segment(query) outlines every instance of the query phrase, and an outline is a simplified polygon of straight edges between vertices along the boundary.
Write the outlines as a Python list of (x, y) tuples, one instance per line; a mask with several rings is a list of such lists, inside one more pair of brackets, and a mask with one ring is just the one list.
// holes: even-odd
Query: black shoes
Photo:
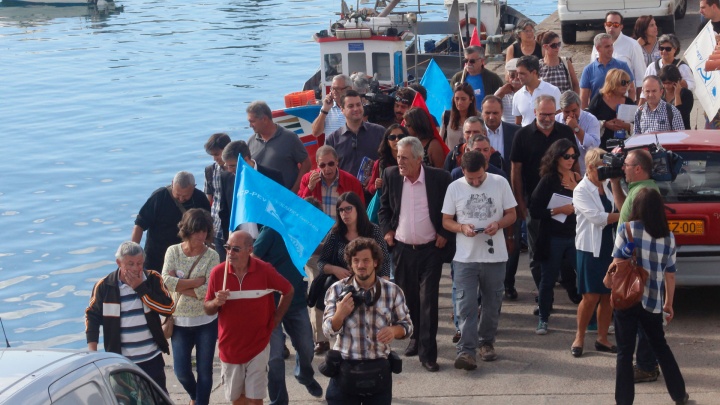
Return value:
[(679, 405), (683, 405), (688, 403), (689, 399), (689, 395), (686, 391), (684, 398), (680, 400), (676, 400), (675, 403), (675, 404)]
[(509, 299), (510, 300), (515, 300), (518, 298), (518, 294), (516, 289), (513, 287), (505, 289), (505, 298)]
[(453, 344), (454, 343), (458, 343), (461, 337), (461, 333), (458, 329), (452, 339)]
[(595, 349), (600, 352), (615, 353), (617, 353), (617, 349), (616, 345), (606, 346), (597, 341), (595, 341)]
[(418, 355), (418, 347), (417, 342), (415, 339), (411, 339), (404, 353), (406, 357), (410, 357)]
[(288, 359), (290, 355), (290, 352), (287, 346), (288, 345), (285, 345), (282, 353), (283, 359)]
[(571, 352), (572, 356), (578, 358), (582, 356), (583, 352), (583, 347), (573, 347), (575, 346), (571, 347)]
[(426, 369), (427, 371), (431, 372), (435, 372), (439, 371), (439, 364), (438, 366), (437, 362), (422, 362), (422, 367)]

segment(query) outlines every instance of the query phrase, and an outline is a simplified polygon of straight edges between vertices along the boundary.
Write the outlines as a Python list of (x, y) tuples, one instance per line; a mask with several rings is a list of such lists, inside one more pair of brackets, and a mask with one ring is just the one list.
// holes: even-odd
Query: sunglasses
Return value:
[(628, 80), (621, 80), (620, 83), (621, 86), (626, 86), (630, 84), (631, 82)]
[(352, 205), (344, 207), (338, 208), (337, 209), (337, 213), (340, 214), (345, 213), (351, 213), (354, 207)]
[(577, 159), (579, 156), (579, 154), (566, 154), (562, 155), (562, 158), (566, 160), (571, 160), (569, 159), (577, 160)]
[(486, 241), (490, 247), (489, 247), (488, 251), (490, 254), (494, 254), (494, 246), (493, 239), (488, 239)]
[(226, 244), (222, 247), (227, 251), (232, 251), (237, 253), (241, 252), (244, 248), (245, 247), (235, 246), (231, 246), (228, 244)]
[(403, 139), (406, 135), (402, 134), (397, 134), (399, 135), (393, 134), (391, 134), (386, 138), (390, 141), (394, 141)]
[(548, 44), (548, 47), (554, 49), (558, 49), (562, 47), (562, 43), (560, 42), (556, 42), (558, 43), (554, 43)]
[(667, 52), (671, 52), (673, 49), (674, 48), (670, 46), (664, 47), (666, 46), (659, 46), (658, 48), (661, 52), (663, 51)]
[(609, 28), (611, 27), (615, 28), (619, 28), (622, 24), (621, 23), (613, 22), (606, 22), (605, 21), (604, 26)]
[(463, 63), (472, 64), (476, 63), (477, 62), (482, 60), (480, 59), (463, 59)]
[(413, 101), (402, 98), (396, 96), (395, 99), (396, 102), (408, 105), (410, 105), (412, 102)]
[(318, 164), (318, 166), (320, 169), (324, 169), (325, 167), (329, 167), (331, 168), (336, 166), (336, 162), (332, 161), (327, 163), (322, 163)]

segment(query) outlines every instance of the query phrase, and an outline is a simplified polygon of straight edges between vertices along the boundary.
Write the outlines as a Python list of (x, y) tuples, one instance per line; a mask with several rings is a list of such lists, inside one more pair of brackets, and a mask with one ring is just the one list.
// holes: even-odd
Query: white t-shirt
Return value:
[(537, 97), (541, 95), (549, 95), (554, 97), (556, 106), (559, 106), (559, 103), (561, 94), (558, 88), (551, 84), (541, 80), (537, 88), (530, 94), (525, 85), (514, 94), (512, 102), (512, 112), (513, 116), (522, 116), (521, 126), (526, 126), (532, 123), (535, 118), (534, 107), (534, 102)]
[[(446, 192), (442, 209), (442, 214), (457, 215), (457, 221), (462, 224), (472, 224), (476, 228), (483, 228), (501, 219), (504, 215), (504, 210), (514, 208), (517, 204), (508, 182), (501, 176), (488, 173), (485, 181), (477, 188), (470, 186), (464, 177), (451, 183)], [(508, 256), (505, 241), (504, 234), (502, 230), (491, 236), (481, 233), (473, 237), (468, 237), (461, 233), (456, 233), (456, 252), (453, 260), (464, 263), (491, 263), (507, 261)]]

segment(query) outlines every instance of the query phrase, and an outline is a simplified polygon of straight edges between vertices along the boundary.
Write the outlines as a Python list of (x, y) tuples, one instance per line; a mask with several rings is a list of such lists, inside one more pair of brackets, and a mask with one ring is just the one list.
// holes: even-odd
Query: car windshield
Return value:
[(720, 201), (720, 153), (714, 152), (692, 151), (682, 151), (677, 153), (683, 158), (683, 166), (675, 181), (671, 182), (659, 182), (657, 183), (663, 195), (668, 203), (682, 202), (716, 202)]

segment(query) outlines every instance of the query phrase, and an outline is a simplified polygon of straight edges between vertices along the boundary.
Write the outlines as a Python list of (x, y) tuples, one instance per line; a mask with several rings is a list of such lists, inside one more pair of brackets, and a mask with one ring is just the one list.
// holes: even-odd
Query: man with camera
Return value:
[[(623, 223), (629, 220), (634, 198), (642, 188), (652, 188), (659, 191), (657, 184), (651, 177), (653, 165), (652, 155), (645, 149), (636, 149), (628, 152), (622, 167), (628, 188), (627, 196), (622, 190), (619, 177), (611, 178), (613, 194), (616, 206), (621, 208), (620, 212), (619, 223)], [(636, 364), (634, 372), (635, 383), (656, 381), (659, 375), (659, 369), (657, 359), (643, 330), (640, 326), (637, 332), (639, 337), (636, 354)]]
[(345, 261), (350, 264), (352, 275), (333, 284), (326, 294), (323, 322), (323, 332), (329, 338), (337, 337), (333, 350), (328, 352), (325, 362), (318, 369), (325, 375), (331, 378), (326, 391), (326, 399), (329, 405), (362, 404), (390, 404), (392, 400), (392, 373), (400, 373), (402, 366), (400, 358), (390, 350), (390, 343), (395, 339), (402, 339), (412, 334), (413, 327), (403, 292), (398, 286), (376, 275), (376, 270), (380, 267), (383, 257), (381, 249), (373, 239), (359, 237), (349, 243), (345, 251)]

